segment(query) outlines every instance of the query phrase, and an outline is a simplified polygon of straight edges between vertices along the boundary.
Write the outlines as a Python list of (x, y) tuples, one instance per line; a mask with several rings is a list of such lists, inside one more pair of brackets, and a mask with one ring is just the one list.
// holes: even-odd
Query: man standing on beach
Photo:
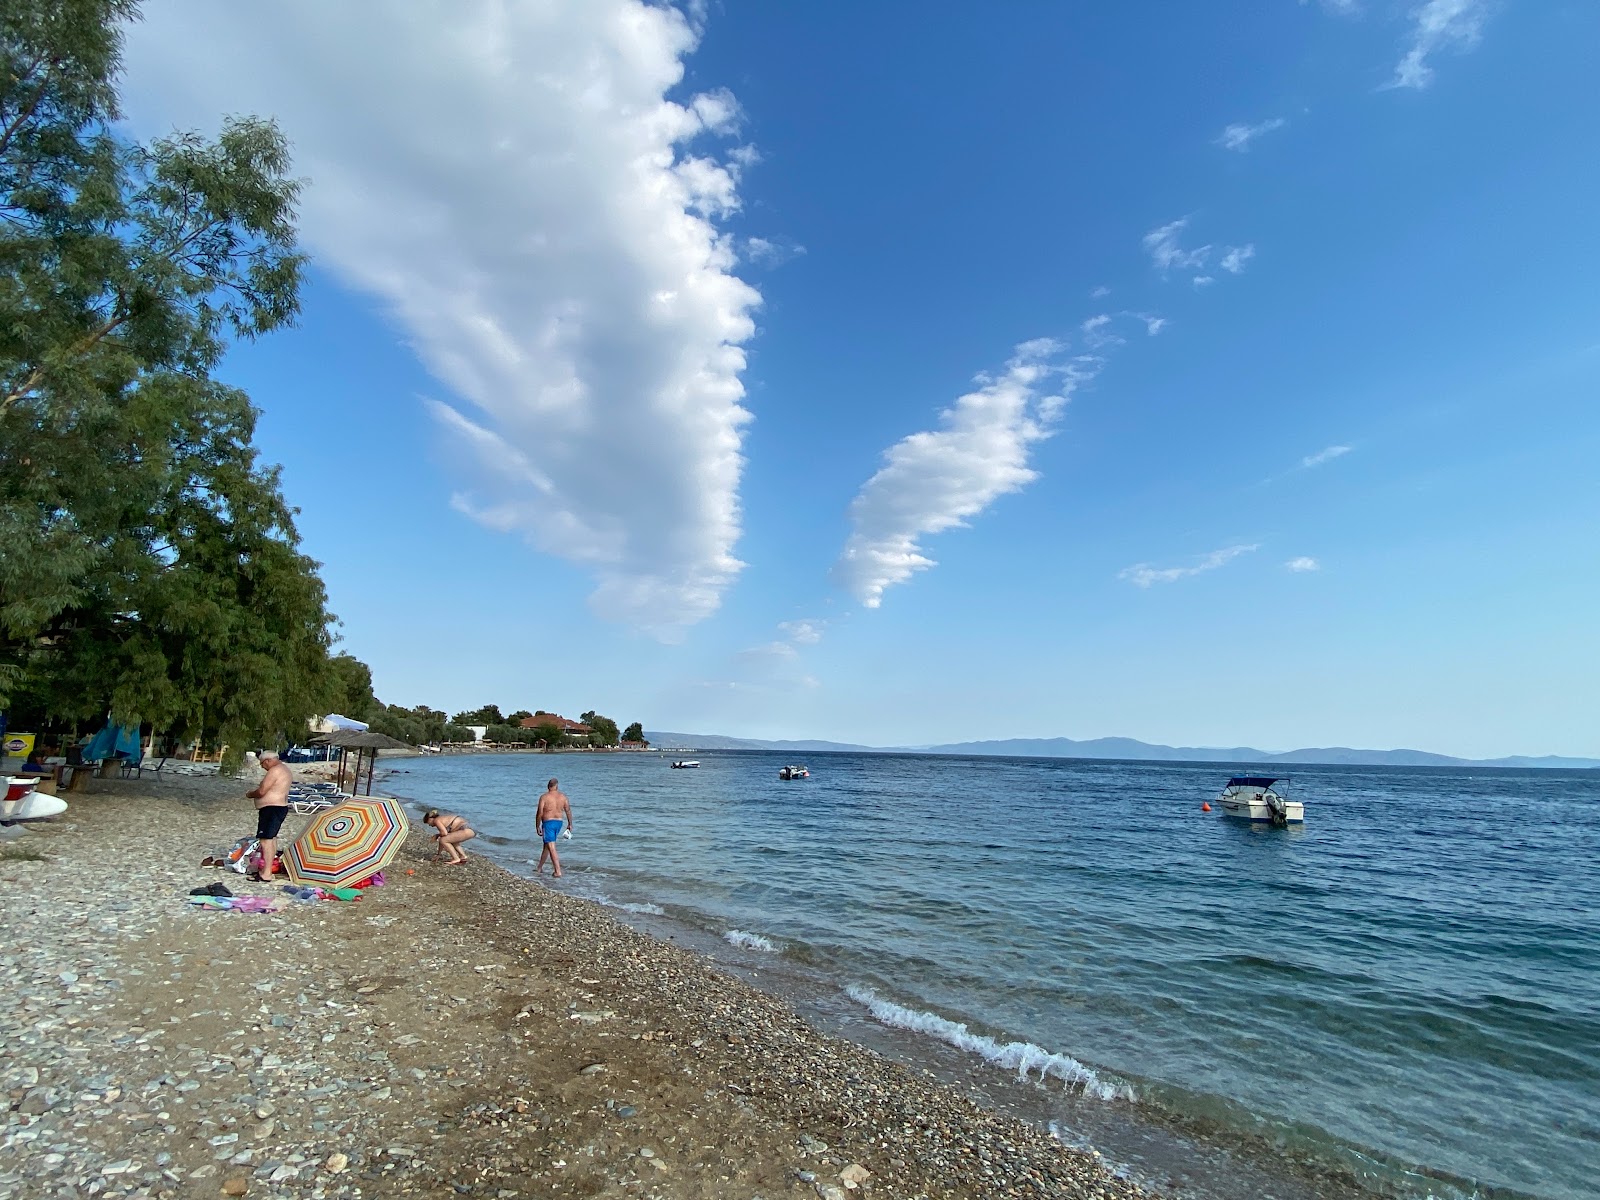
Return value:
[(256, 833), (262, 858), (260, 877), (263, 882), (271, 883), (275, 864), (278, 835), (288, 810), (287, 798), (292, 780), (291, 771), (282, 762), (276, 751), (269, 749), (261, 751), (259, 761), (267, 772), (260, 785), (245, 795), (255, 801), (258, 816)]
[(563, 873), (555, 843), (565, 830), (570, 835), (572, 819), (568, 797), (558, 789), (558, 780), (553, 778), (548, 781), (547, 791), (539, 798), (536, 813), (536, 825), (544, 845), (535, 873), (541, 874), (546, 857), (553, 863), (553, 877), (561, 877)]

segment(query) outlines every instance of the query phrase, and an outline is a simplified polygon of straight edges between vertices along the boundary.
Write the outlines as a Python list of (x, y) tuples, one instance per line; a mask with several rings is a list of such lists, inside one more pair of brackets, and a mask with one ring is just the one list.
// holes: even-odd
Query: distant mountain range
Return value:
[(1103, 738), (1083, 740), (1064, 738), (995, 740), (909, 747), (879, 747), (814, 740), (756, 740), (704, 734), (647, 732), (646, 736), (654, 747), (707, 750), (726, 749), (946, 754), (1163, 761), (1215, 762), (1239, 765), (1285, 765), (1289, 764), (1600, 769), (1600, 759), (1553, 756), (1515, 756), (1486, 760), (1474, 760), (1409, 749), (1374, 750), (1333, 747), (1305, 748), (1275, 754), (1250, 747), (1176, 747), (1150, 744), (1130, 738)]

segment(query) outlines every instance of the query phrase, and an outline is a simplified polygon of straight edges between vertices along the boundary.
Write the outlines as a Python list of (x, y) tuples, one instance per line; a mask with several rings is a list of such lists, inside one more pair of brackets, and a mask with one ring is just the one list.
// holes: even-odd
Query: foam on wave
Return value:
[(852, 985), (845, 990), (850, 998), (864, 1005), (880, 1023), (929, 1036), (984, 1059), (999, 1068), (1016, 1071), (1018, 1080), (1026, 1081), (1034, 1071), (1039, 1079), (1053, 1078), (1088, 1097), (1103, 1100), (1134, 1100), (1134, 1093), (1128, 1084), (1105, 1081), (1093, 1070), (1067, 1054), (1051, 1052), (1031, 1043), (1013, 1041), (1003, 1044), (988, 1036), (974, 1033), (964, 1024), (951, 1021), (932, 1013), (916, 1010), (884, 1000), (869, 988)]
[(745, 949), (768, 953), (774, 953), (778, 951), (778, 946), (765, 937), (755, 933), (734, 929), (725, 933), (724, 938), (732, 945)]
[(623, 902), (615, 900), (604, 893), (596, 892), (586, 897), (595, 903), (608, 907), (643, 915), (664, 915), (664, 909), (652, 903), (644, 902)]

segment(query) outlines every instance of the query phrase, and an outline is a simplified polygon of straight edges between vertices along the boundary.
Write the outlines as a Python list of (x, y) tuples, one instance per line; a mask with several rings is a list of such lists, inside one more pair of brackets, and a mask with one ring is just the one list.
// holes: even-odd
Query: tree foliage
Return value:
[(288, 145), (271, 122), (230, 118), (214, 142), (185, 133), (144, 146), (128, 144), (114, 130), (120, 23), (137, 15), (131, 0), (10, 0), (0, 8), (0, 705), (31, 706), (55, 718), (145, 720), (164, 730), (239, 743), (293, 731), (349, 681), (331, 669), (325, 593), (314, 563), (304, 555), (275, 469), (261, 467), (251, 443), (257, 414), (246, 395), (211, 376), (230, 343), (278, 328), (295, 317), (303, 259), (295, 245), (294, 210), (300, 184), (289, 176)]
[(451, 719), (454, 723), (464, 726), (480, 725), (491, 726), (505, 725), (510, 723), (501, 713), (497, 705), (489, 704), (473, 710), (458, 713)]
[(541, 744), (547, 750), (565, 747), (569, 744), (569, 738), (561, 726), (553, 722), (542, 722), (525, 731), (529, 736), (531, 744)]
[(620, 739), (619, 727), (615, 721), (593, 711), (582, 713), (579, 719), (593, 731), (589, 739), (590, 744), (600, 746), (616, 746)]
[(633, 722), (621, 733), (621, 740), (629, 742), (645, 742), (643, 727), (640, 722)]

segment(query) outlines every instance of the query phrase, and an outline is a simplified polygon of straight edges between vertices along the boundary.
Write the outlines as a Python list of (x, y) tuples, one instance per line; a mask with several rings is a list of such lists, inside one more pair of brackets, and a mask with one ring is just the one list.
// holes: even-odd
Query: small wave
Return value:
[(768, 939), (758, 934), (735, 929), (727, 932), (724, 936), (725, 940), (736, 947), (768, 953), (774, 953), (778, 951), (778, 946)]
[(1095, 1071), (1066, 1054), (1053, 1053), (1031, 1043), (1019, 1042), (1000, 1043), (988, 1036), (974, 1033), (964, 1024), (951, 1021), (932, 1013), (914, 1010), (882, 999), (868, 988), (852, 985), (845, 990), (848, 996), (865, 1006), (880, 1023), (929, 1036), (969, 1053), (976, 1054), (997, 1067), (1016, 1071), (1019, 1081), (1027, 1080), (1031, 1072), (1038, 1072), (1039, 1079), (1054, 1078), (1089, 1097), (1106, 1101), (1135, 1099), (1132, 1088), (1126, 1084), (1103, 1081)]
[(585, 897), (602, 906), (643, 915), (664, 915), (664, 909), (652, 903), (644, 902), (623, 902), (615, 900), (603, 893), (597, 892)]

